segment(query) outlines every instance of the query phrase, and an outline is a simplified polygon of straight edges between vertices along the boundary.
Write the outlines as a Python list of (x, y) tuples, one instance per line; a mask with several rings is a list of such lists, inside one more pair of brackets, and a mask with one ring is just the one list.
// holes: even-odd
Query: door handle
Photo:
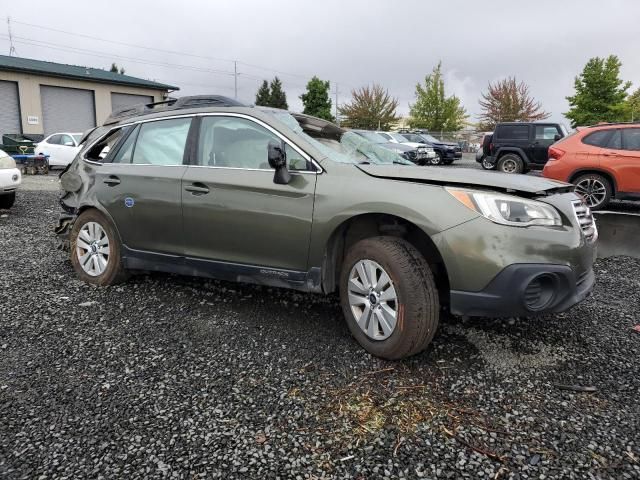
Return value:
[(206, 185), (199, 183), (194, 183), (185, 187), (185, 190), (192, 193), (192, 195), (201, 195), (208, 194), (210, 190)]
[(103, 181), (106, 184), (110, 186), (115, 186), (119, 184), (120, 184), (120, 179), (116, 176), (111, 175)]
[(615, 156), (618, 155), (614, 152), (604, 152), (603, 155), (606, 156)]

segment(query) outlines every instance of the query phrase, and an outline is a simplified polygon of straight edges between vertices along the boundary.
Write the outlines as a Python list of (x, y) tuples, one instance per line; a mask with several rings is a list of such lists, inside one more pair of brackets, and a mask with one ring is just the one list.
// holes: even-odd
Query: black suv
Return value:
[(532, 169), (542, 169), (548, 160), (548, 147), (568, 134), (564, 125), (556, 123), (537, 122), (533, 123), (523, 122), (509, 122), (507, 123), (498, 123), (490, 140), (484, 143), (485, 157), (476, 160), (482, 162), (484, 168), (495, 168), (499, 171), (507, 173), (524, 173)]
[(428, 134), (420, 131), (408, 132), (400, 131), (399, 133), (411, 142), (420, 143), (430, 146), (435, 150), (436, 158), (430, 162), (433, 165), (448, 165), (454, 162), (453, 161), (462, 157), (462, 148), (456, 143), (443, 142)]

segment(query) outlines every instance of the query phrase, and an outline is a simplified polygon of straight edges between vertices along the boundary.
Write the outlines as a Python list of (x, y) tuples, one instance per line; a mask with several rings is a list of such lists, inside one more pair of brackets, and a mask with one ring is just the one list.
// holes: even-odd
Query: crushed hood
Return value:
[(573, 191), (573, 185), (536, 176), (483, 171), (469, 168), (439, 168), (386, 165), (356, 165), (360, 170), (373, 177), (440, 185), (453, 185), (473, 187), (486, 187), (507, 192), (518, 192), (526, 194), (548, 194), (552, 192), (567, 191)]

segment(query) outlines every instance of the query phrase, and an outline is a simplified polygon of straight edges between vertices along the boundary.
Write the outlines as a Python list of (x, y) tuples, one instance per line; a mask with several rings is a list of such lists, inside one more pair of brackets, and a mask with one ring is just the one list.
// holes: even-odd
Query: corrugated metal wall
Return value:
[(21, 124), (18, 90), (18, 85), (16, 82), (4, 81), (0, 81), (0, 143), (2, 143), (1, 139), (1, 135), (6, 134), (22, 133)]
[(86, 90), (48, 86), (42, 85), (40, 88), (41, 94), (44, 134), (47, 135), (57, 132), (83, 132), (88, 129), (96, 126), (95, 103), (93, 90)]

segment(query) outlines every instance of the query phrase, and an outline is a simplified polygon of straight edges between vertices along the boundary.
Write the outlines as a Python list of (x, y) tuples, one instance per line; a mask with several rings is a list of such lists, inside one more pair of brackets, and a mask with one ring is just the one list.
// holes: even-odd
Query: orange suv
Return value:
[(581, 195), (592, 209), (600, 209), (606, 207), (612, 198), (627, 200), (640, 200), (640, 123), (601, 124), (580, 129), (575, 133), (553, 144), (548, 151), (549, 159), (543, 170), (543, 177), (569, 182), (576, 185), (575, 192)]

